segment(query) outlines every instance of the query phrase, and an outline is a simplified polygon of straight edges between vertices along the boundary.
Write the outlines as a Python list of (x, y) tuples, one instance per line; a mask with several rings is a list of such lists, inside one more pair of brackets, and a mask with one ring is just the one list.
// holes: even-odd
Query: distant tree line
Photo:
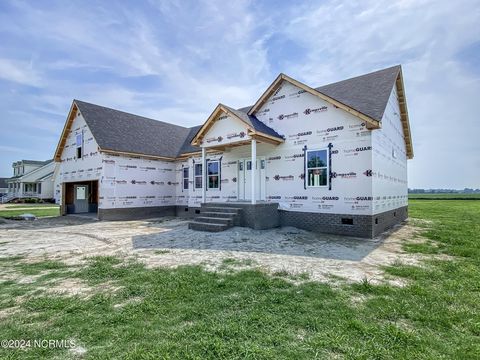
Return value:
[(465, 188), (463, 189), (420, 189), (414, 188), (416, 189), (412, 189), (408, 188), (408, 193), (414, 194), (431, 193), (456, 193), (467, 194), (480, 193), (480, 189)]

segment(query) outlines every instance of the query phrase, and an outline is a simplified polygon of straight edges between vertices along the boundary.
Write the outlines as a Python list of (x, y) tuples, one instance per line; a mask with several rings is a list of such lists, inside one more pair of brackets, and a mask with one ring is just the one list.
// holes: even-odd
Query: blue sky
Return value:
[(424, 1), (420, 0), (284, 2), (236, 1), (9, 1), (0, 1), (0, 176), (11, 176), (11, 162), (21, 159), (47, 159), (52, 157), (72, 100), (76, 98), (169, 122), (190, 126), (202, 123), (219, 101), (238, 108), (252, 104), (278, 74), (283, 72), (313, 87), (402, 63), (416, 158), (409, 162), (409, 187), (480, 187), (480, 121), (477, 110), (480, 93), (480, 5), (477, 1)]

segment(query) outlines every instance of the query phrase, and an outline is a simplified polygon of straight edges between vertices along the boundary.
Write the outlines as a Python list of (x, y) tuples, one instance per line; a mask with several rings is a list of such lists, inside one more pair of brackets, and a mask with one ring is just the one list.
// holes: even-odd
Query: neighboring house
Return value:
[(52, 160), (43, 161), (27, 160), (20, 160), (12, 164), (14, 176), (7, 179), (8, 191), (6, 200), (10, 201), (16, 198), (35, 198), (47, 200), (50, 200), (54, 198), (53, 189), (53, 175), (55, 167), (55, 162)]
[[(199, 229), (213, 227), (219, 211), (230, 212), (227, 207), (243, 208), (238, 224), (255, 228), (265, 228), (284, 225), (324, 232), (371, 237), (407, 218), (407, 160), (413, 157), (412, 144), (401, 67), (389, 68), (317, 88), (312, 88), (283, 74), (279, 75), (253, 106), (237, 109), (219, 104), (202, 126), (187, 128), (75, 100), (72, 105), (56, 151), (55, 197), (62, 206), (63, 213), (97, 212), (100, 219), (128, 219), (169, 215), (199, 217), (190, 227)], [(212, 209), (212, 202), (222, 209)]]
[(6, 195), (8, 191), (8, 185), (6, 180), (9, 178), (0, 178), (0, 197), (2, 197)]

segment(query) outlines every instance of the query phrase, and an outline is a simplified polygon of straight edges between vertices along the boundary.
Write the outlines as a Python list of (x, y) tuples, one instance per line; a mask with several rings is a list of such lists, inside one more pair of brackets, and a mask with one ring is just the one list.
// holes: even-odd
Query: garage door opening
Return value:
[(88, 181), (68, 183), (63, 184), (64, 195), (63, 198), (63, 214), (81, 214), (97, 216), (98, 210), (98, 180), (93, 181)]

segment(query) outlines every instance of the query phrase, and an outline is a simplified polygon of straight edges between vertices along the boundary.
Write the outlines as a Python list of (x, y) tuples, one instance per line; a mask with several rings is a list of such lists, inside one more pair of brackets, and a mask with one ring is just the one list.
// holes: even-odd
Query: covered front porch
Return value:
[[(237, 185), (237, 197), (225, 200), (228, 202), (256, 204), (266, 201), (266, 158), (263, 154), (259, 154), (257, 147), (258, 143), (256, 139), (250, 139), (247, 143), (243, 142), (234, 145), (237, 147), (249, 148), (250, 155), (240, 155), (234, 160), (237, 167), (236, 173)], [(202, 203), (208, 202), (207, 192), (211, 190), (210, 186), (213, 181), (221, 181), (221, 170), (216, 165), (209, 161), (208, 152), (220, 150), (225, 151), (225, 148), (209, 147), (202, 147), (202, 156), (201, 158), (202, 164), (205, 164), (205, 177), (202, 188)], [(232, 143), (229, 147), (233, 147)]]
[[(208, 203), (207, 191), (212, 188), (212, 184), (216, 181), (215, 185), (221, 188), (221, 171), (218, 160), (210, 161), (207, 154), (212, 152), (233, 153), (234, 149), (242, 149), (237, 156), (230, 156), (229, 164), (238, 165), (237, 180), (237, 196), (230, 200), (243, 201), (254, 205), (261, 201), (266, 200), (266, 161), (265, 154), (258, 154), (258, 144), (265, 144), (273, 149), (280, 144), (284, 142), (284, 138), (274, 130), (262, 123), (254, 116), (238, 110), (233, 109), (223, 104), (219, 104), (193, 139), (191, 144), (201, 147), (201, 162), (204, 168), (202, 186), (202, 203)], [(226, 202), (231, 202), (227, 197)]]
[(41, 198), (41, 182), (28, 182), (12, 181), (8, 183), (8, 189), (7, 196), (10, 200), (17, 198)]

